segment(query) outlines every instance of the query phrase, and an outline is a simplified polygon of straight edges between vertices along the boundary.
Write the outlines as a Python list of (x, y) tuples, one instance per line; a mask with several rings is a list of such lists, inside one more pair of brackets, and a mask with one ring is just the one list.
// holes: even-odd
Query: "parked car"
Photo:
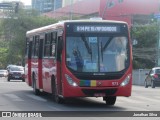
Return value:
[(8, 75), (8, 71), (3, 69), (1, 69), (0, 72), (0, 77), (7, 77)]
[(20, 66), (17, 66), (13, 65), (15, 66), (11, 66), (9, 70), (7, 71), (9, 71), (8, 76), (8, 81), (12, 80), (10, 79), (17, 80), (22, 80), (24, 82), (25, 81), (24, 76), (25, 76), (24, 73), (24, 67)]
[(145, 88), (149, 88), (147, 87), (150, 86), (153, 88), (155, 88), (155, 87), (160, 85), (160, 67), (155, 67), (151, 69), (149, 73), (146, 73), (147, 76), (144, 83), (145, 83)]
[(9, 71), (12, 66), (17, 66), (15, 65), (9, 64), (11, 65), (8, 65), (6, 69)]

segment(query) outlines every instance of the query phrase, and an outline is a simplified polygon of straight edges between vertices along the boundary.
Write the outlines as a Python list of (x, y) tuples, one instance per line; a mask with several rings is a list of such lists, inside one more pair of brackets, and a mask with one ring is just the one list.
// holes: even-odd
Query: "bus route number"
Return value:
[(112, 82), (112, 86), (118, 86), (119, 85), (118, 82)]

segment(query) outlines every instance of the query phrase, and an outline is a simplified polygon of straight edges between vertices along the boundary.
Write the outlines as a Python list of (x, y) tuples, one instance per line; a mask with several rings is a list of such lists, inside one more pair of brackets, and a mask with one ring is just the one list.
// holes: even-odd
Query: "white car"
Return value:
[(8, 71), (6, 70), (0, 70), (0, 77), (7, 77), (8, 75)]

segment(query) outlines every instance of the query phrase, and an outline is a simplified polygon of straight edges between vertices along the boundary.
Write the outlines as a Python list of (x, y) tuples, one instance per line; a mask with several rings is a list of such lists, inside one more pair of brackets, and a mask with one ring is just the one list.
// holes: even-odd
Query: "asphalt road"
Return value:
[(106, 106), (104, 101), (100, 98), (91, 98), (93, 97), (81, 98), (70, 99), (64, 104), (58, 104), (54, 102), (49, 94), (44, 94), (40, 96), (37, 96), (33, 94), (32, 88), (28, 86), (25, 82), (17, 81), (6, 82), (6, 78), (0, 78), (0, 111), (96, 111), (138, 111), (145, 111), (143, 112), (152, 111), (160, 111), (160, 87), (153, 88), (149, 87), (150, 88), (144, 88), (144, 86), (133, 86), (132, 89), (132, 96), (130, 97), (118, 97), (117, 100), (116, 104), (113, 106)]

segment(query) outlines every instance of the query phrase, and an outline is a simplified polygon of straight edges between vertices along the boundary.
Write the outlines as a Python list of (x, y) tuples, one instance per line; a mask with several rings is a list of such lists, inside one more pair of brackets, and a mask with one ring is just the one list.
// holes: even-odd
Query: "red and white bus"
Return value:
[(28, 85), (33, 87), (35, 94), (38, 94), (43, 91), (47, 92), (52, 94), (56, 102), (61, 103), (67, 98), (80, 97), (103, 97), (103, 99), (107, 105), (114, 105), (116, 101), (116, 96), (131, 96), (132, 80), (132, 54), (130, 37), (129, 33), (128, 26), (125, 22), (114, 21), (96, 20), (74, 20), (70, 21), (65, 21), (32, 30), (26, 33), (26, 55), (25, 76), (25, 80), (28, 84)]

